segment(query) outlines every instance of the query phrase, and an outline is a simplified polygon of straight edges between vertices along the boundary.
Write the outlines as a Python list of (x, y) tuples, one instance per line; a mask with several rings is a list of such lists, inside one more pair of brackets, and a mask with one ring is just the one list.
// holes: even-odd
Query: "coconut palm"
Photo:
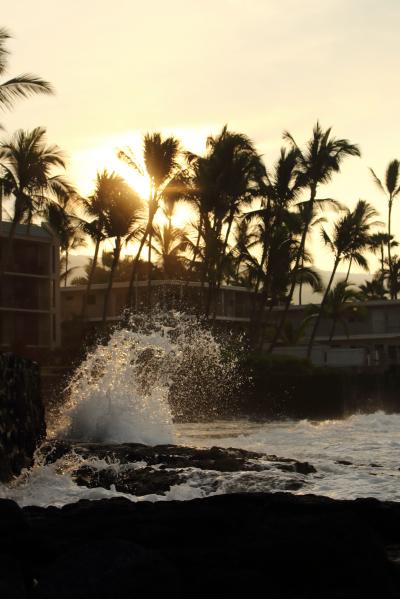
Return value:
[(400, 257), (394, 254), (391, 259), (391, 268), (389, 265), (389, 260), (387, 257), (384, 262), (385, 263), (385, 267), (383, 271), (383, 279), (386, 280), (389, 292), (391, 299), (397, 299), (400, 291)]
[(114, 173), (109, 174), (105, 173), (108, 178), (108, 189), (107, 194), (104, 198), (104, 231), (107, 239), (114, 239), (113, 258), (107, 287), (104, 299), (103, 316), (103, 325), (107, 317), (109, 298), (113, 282), (115, 271), (118, 265), (123, 245), (129, 243), (132, 239), (136, 238), (141, 231), (141, 213), (142, 203), (140, 198), (136, 192), (118, 175)]
[(166, 224), (162, 226), (154, 226), (152, 234), (153, 244), (152, 248), (157, 257), (157, 262), (159, 262), (165, 279), (182, 278), (184, 273), (184, 265), (185, 259), (183, 255), (188, 246), (188, 240), (184, 230), (170, 224)]
[[(358, 239), (354, 239), (353, 248), (351, 248), (347, 257), (349, 266), (345, 280), (347, 282), (349, 278), (352, 265), (354, 263), (364, 270), (368, 271), (368, 263), (363, 254), (364, 249), (370, 249), (371, 245), (371, 240), (373, 236), (368, 234), (371, 228), (383, 225), (379, 220), (371, 221), (377, 214), (376, 210), (369, 205), (366, 201), (360, 200), (357, 204), (355, 209), (353, 212), (354, 226), (354, 230), (358, 236), (361, 243), (358, 243)], [(365, 239), (368, 242), (365, 244)]]
[(365, 309), (361, 306), (354, 304), (360, 300), (361, 296), (359, 290), (346, 280), (338, 282), (331, 288), (326, 297), (326, 300), (323, 306), (313, 306), (310, 311), (317, 316), (322, 309), (322, 316), (327, 319), (331, 319), (332, 323), (329, 338), (330, 343), (335, 333), (337, 324), (340, 324), (348, 337), (348, 327), (347, 323), (349, 315), (357, 315), (359, 317), (365, 314)]
[(384, 284), (384, 279), (381, 273), (374, 277), (371, 281), (367, 281), (363, 284), (359, 285), (359, 299), (366, 301), (387, 299), (386, 295), (387, 291)]
[[(284, 132), (284, 139), (288, 141), (292, 148), (298, 151), (297, 168), (298, 186), (307, 189), (309, 194), (308, 198), (304, 204), (304, 224), (294, 268), (299, 268), (311, 222), (314, 215), (316, 206), (336, 206), (329, 199), (319, 200), (317, 194), (320, 186), (330, 182), (334, 174), (339, 173), (343, 160), (348, 157), (361, 155), (358, 146), (351, 143), (346, 139), (337, 139), (331, 135), (331, 128), (323, 130), (317, 121), (311, 138), (307, 143), (304, 152), (300, 149), (293, 136), (288, 132)], [(287, 295), (284, 310), (275, 337), (272, 341), (270, 350), (271, 352), (276, 341), (279, 337), (288, 313), (289, 307), (292, 301), (296, 283), (294, 278)]]
[(387, 197), (388, 205), (388, 232), (389, 240), (387, 244), (388, 256), (388, 265), (390, 270), (392, 268), (391, 249), (390, 238), (391, 240), (391, 218), (393, 202), (400, 193), (400, 164), (398, 160), (394, 159), (389, 164), (386, 170), (384, 183), (380, 180), (372, 169), (370, 169), (373, 179), (381, 192)]
[[(148, 246), (148, 301), (150, 306), (151, 298), (151, 283), (152, 265), (151, 261), (153, 220), (163, 198), (164, 190), (168, 189), (168, 184), (175, 178), (180, 170), (178, 162), (179, 150), (179, 141), (173, 137), (162, 138), (161, 133), (145, 134), (143, 145), (143, 155), (145, 171), (149, 179), (150, 185), (148, 204), (148, 215), (146, 227), (140, 242), (136, 256), (133, 262), (131, 277), (128, 289), (128, 305), (131, 305), (133, 297), (133, 285), (137, 268), (143, 248), (146, 242)], [(145, 174), (135, 159), (133, 151), (128, 148), (118, 152), (118, 156), (142, 176)]]
[(106, 238), (105, 222), (106, 218), (105, 211), (108, 204), (108, 197), (114, 193), (115, 186), (120, 184), (115, 178), (114, 174), (109, 174), (106, 169), (101, 172), (97, 172), (94, 193), (87, 198), (81, 198), (81, 204), (84, 212), (85, 220), (83, 227), (84, 232), (88, 235), (94, 244), (94, 252), (87, 275), (85, 282), (86, 286), (86, 293), (83, 295), (81, 317), (84, 321), (86, 317), (87, 305), (93, 278), (97, 268), (98, 258), (101, 244)]
[(390, 245), (391, 249), (397, 247), (398, 243), (394, 240), (393, 236), (389, 236), (386, 232), (381, 231), (371, 235), (369, 248), (375, 255), (378, 251), (380, 256), (381, 275), (384, 276), (385, 262), (385, 246)]
[[(333, 227), (333, 234), (330, 236), (324, 228), (321, 229), (322, 238), (325, 244), (330, 248), (334, 255), (334, 263), (330, 278), (321, 303), (319, 312), (315, 320), (308, 346), (307, 356), (310, 357), (315, 337), (332, 285), (335, 276), (339, 265), (343, 261), (348, 261), (354, 258), (356, 252), (360, 253), (367, 248), (371, 233), (371, 228), (377, 223), (370, 219), (377, 217), (377, 212), (369, 205), (365, 201), (360, 200), (353, 211), (346, 210), (345, 214), (338, 219)], [(360, 218), (360, 214), (364, 215), (364, 218)]]
[(21, 130), (17, 131), (11, 139), (0, 143), (0, 168), (2, 175), (3, 195), (8, 198), (14, 198), (14, 210), (7, 244), (2, 263), (2, 273), (8, 265), (11, 253), (11, 248), (16, 229), (18, 223), (22, 222), (30, 224), (36, 214), (40, 214), (53, 200), (58, 200), (61, 205), (65, 204), (74, 193), (73, 188), (62, 175), (53, 173), (55, 168), (65, 168), (65, 162), (60, 149), (55, 145), (47, 145), (45, 129), (39, 127), (29, 132)]
[(55, 202), (51, 202), (46, 206), (45, 213), (45, 217), (52, 229), (56, 234), (58, 238), (60, 246), (62, 263), (65, 268), (60, 277), (64, 282), (65, 287), (67, 284), (67, 280), (71, 272), (69, 266), (69, 256), (70, 252), (82, 246), (86, 245), (82, 224), (82, 220), (76, 216), (73, 211), (73, 202), (72, 198), (71, 201), (61, 205)]
[[(22, 74), (0, 83), (0, 107), (8, 108), (12, 108), (14, 101), (20, 98), (26, 98), (32, 95), (40, 93), (49, 94), (54, 93), (50, 83), (32, 74)], [(0, 78), (6, 73), (7, 69), (8, 56), (9, 54), (5, 46), (6, 42), (12, 37), (6, 28), (1, 27), (0, 30)]]

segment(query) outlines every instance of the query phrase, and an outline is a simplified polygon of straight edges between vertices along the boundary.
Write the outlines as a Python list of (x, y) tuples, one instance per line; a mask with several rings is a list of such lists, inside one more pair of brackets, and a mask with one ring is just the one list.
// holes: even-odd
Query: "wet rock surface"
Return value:
[(97, 501), (81, 501), (59, 509), (31, 507), (20, 509), (12, 501), (0, 500), (0, 529), (2, 537), (0, 580), (1, 597), (33, 599), (98, 599), (144, 597), (186, 598), (223, 597), (235, 598), (263, 596), (274, 599), (360, 598), (372, 597), (393, 598), (399, 596), (400, 580), (399, 552), (400, 540), (400, 504), (372, 500), (338, 501), (315, 496), (295, 496), (284, 493), (269, 494), (233, 494), (183, 502), (133, 503), (122, 498)]
[[(41, 451), (46, 463), (52, 463), (66, 456), (72, 452), (85, 460), (84, 464), (76, 468), (71, 474), (77, 483), (91, 488), (100, 487), (110, 489), (112, 485), (120, 492), (141, 496), (152, 494), (163, 495), (173, 486), (184, 483), (193, 478), (193, 472), (198, 471), (204, 485), (205, 475), (201, 477), (202, 473), (218, 473), (222, 475), (232, 473), (240, 474), (242, 479), (241, 487), (252, 486), (251, 475), (259, 473), (272, 474), (268, 479), (269, 487), (284, 490), (297, 490), (303, 487), (306, 480), (298, 477), (290, 478), (291, 473), (305, 476), (317, 472), (310, 463), (233, 448), (228, 449), (216, 447), (204, 449), (171, 445), (148, 446), (130, 443), (117, 445), (82, 443), (71, 444), (58, 441), (43, 446)], [(218, 490), (211, 474), (207, 478), (210, 492)], [(288, 473), (288, 478), (273, 476), (276, 471)], [(101, 468), (90, 464), (92, 460), (104, 463)], [(240, 486), (240, 482), (235, 478), (233, 483)], [(233, 485), (226, 476), (228, 485)], [(252, 482), (257, 483), (257, 476)]]

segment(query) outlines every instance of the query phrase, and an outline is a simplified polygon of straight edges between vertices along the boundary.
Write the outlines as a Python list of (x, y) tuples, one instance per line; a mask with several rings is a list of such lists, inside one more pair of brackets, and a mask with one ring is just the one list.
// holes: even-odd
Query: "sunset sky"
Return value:
[[(113, 168), (115, 148), (128, 143), (139, 149), (142, 132), (159, 130), (179, 136), (187, 149), (202, 151), (207, 134), (218, 131), (226, 122), (231, 129), (246, 133), (254, 140), (268, 167), (277, 158), (283, 129), (288, 129), (301, 144), (308, 138), (317, 119), (326, 127), (332, 125), (335, 134), (360, 144), (363, 159), (348, 159), (340, 176), (321, 194), (335, 197), (351, 207), (361, 197), (383, 210), (382, 217), (386, 221), (386, 202), (371, 182), (368, 165), (382, 175), (388, 161), (400, 155), (399, 82), (399, 45), (400, 2), (396, 0), (235, 0), (179, 0), (143, 2), (132, 0), (71, 0), (67, 2), (14, 0), (3, 13), (2, 25), (11, 30), (9, 73), (33, 72), (51, 81), (58, 93), (53, 97), (37, 97), (17, 104), (14, 111), (0, 115), (6, 135), (21, 127), (29, 129), (41, 124), (47, 128), (49, 140), (60, 145), (69, 157), (69, 176), (82, 193), (89, 193), (97, 168)], [(329, 254), (321, 252), (316, 258), (317, 265), (326, 269), (332, 263)], [(400, 234), (400, 200), (393, 213), (394, 232)]]

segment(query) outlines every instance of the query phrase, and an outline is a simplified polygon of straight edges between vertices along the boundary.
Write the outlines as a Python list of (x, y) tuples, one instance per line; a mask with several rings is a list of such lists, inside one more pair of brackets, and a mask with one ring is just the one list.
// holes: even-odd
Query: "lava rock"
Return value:
[[(30, 507), (20, 510), (0, 501), (0, 526), (3, 531), (2, 544), (10, 558), (9, 567), (0, 571), (0, 583), (6, 591), (2, 596), (29, 599), (96, 599), (146, 597), (200, 598), (222, 596), (232, 599), (258, 596), (261, 592), (270, 599), (332, 599), (381, 597), (387, 599), (397, 598), (400, 584), (400, 571), (397, 560), (400, 543), (400, 504), (375, 500), (337, 501), (312, 495), (294, 496), (288, 493), (248, 494), (223, 495), (185, 502), (134, 503), (122, 498), (97, 501), (83, 501), (65, 506), (61, 509)], [(14, 520), (17, 533), (4, 522), (8, 514)]]
[(150, 551), (136, 544), (124, 540), (111, 538), (82, 544), (75, 547), (54, 561), (39, 580), (32, 597), (36, 599), (105, 599), (143, 597), (154, 599), (161, 597), (174, 598), (180, 595), (178, 576), (174, 568), (154, 551)]

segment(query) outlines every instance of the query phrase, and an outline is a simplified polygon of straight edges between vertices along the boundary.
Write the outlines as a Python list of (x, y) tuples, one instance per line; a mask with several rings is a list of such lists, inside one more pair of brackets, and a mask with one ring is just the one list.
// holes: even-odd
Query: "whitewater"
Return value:
[(108, 344), (100, 344), (90, 353), (72, 377), (67, 390), (67, 399), (60, 412), (53, 415), (48, 427), (50, 440), (67, 439), (71, 442), (87, 442), (102, 444), (140, 443), (151, 445), (165, 443), (189, 447), (231, 447), (308, 462), (315, 467), (316, 472), (306, 474), (263, 469), (261, 456), (259, 472), (219, 472), (194, 468), (187, 470), (185, 482), (172, 485), (164, 494), (136, 495), (116, 491), (114, 484), (107, 488), (78, 485), (73, 475), (78, 467), (87, 466), (98, 471), (111, 468), (118, 472), (128, 469), (143, 471), (148, 465), (142, 462), (120, 463), (111, 455), (103, 459), (84, 456), (73, 450), (52, 463), (47, 463), (39, 450), (33, 467), (7, 485), (0, 485), (0, 497), (12, 499), (22, 506), (61, 506), (84, 499), (91, 500), (114, 497), (125, 497), (132, 501), (186, 500), (233, 492), (261, 492), (285, 490), (290, 479), (293, 492), (299, 494), (311, 493), (341, 499), (372, 497), (382, 500), (400, 501), (400, 415), (377, 412), (373, 414), (357, 414), (343, 420), (309, 421), (277, 421), (261, 422), (250, 419), (224, 420), (213, 418), (209, 412), (203, 421), (175, 423), (173, 413), (195, 396), (200, 416), (212, 397), (216, 402), (228, 401), (235, 386), (235, 356), (227, 357), (226, 347), (214, 338), (209, 329), (194, 319), (178, 313), (154, 315), (150, 323), (147, 318), (136, 319), (130, 326), (114, 330)]

